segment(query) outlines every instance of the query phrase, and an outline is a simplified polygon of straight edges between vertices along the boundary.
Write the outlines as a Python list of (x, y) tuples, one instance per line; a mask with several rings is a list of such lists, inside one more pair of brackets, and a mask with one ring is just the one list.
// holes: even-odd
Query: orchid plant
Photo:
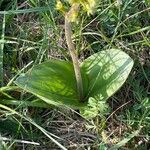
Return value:
[[(127, 78), (131, 70), (133, 65), (133, 61), (126, 53), (119, 49), (115, 49), (101, 50), (99, 52), (92, 55), (79, 64), (77, 53), (74, 44), (72, 40), (72, 23), (76, 23), (78, 17), (78, 13), (81, 10), (85, 11), (89, 15), (93, 14), (96, 10), (98, 0), (68, 0), (64, 2), (58, 0), (56, 5), (56, 9), (60, 11), (64, 15), (65, 23), (65, 33), (66, 41), (70, 55), (72, 59), (72, 62), (61, 60), (49, 60), (40, 64), (35, 66), (26, 73), (19, 76), (15, 82), (18, 86), (31, 93), (35, 95), (48, 104), (54, 105), (60, 107), (67, 107), (80, 110), (81, 115), (87, 118), (91, 118), (95, 117), (99, 114), (107, 111), (108, 107), (105, 101), (116, 92), (123, 84)], [(70, 8), (66, 7), (66, 4), (70, 6)]]

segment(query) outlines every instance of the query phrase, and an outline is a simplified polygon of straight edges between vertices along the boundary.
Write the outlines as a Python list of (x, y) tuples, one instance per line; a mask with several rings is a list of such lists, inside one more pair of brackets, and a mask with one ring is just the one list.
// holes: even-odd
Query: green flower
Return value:
[[(70, 21), (71, 22), (76, 22), (78, 15), (80, 9), (82, 9), (87, 12), (88, 15), (93, 14), (96, 8), (96, 6), (98, 2), (98, 0), (67, 0), (70, 5), (71, 8), (70, 9), (69, 13), (68, 18)], [(64, 4), (60, 1), (62, 0), (57, 0), (56, 7), (56, 9), (63, 13), (64, 15), (67, 13), (67, 9), (66, 11)]]
[(71, 4), (69, 5), (74, 5), (72, 4), (77, 3), (81, 5), (82, 5), (83, 9), (87, 12), (88, 16), (89, 14), (93, 14), (94, 10), (95, 11), (97, 3), (98, 3), (98, 0), (69, 0), (67, 1)]
[(59, 0), (57, 0), (56, 3), (56, 9), (63, 13), (64, 15), (65, 13), (65, 8), (61, 1)]

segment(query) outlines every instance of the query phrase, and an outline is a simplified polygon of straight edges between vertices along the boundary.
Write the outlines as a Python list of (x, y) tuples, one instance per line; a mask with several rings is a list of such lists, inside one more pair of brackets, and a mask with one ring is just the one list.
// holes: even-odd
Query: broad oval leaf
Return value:
[(92, 97), (99, 100), (105, 100), (107, 99), (119, 89), (123, 84), (127, 78), (133, 66), (133, 61), (127, 54), (120, 50), (116, 49), (111, 49), (109, 50), (101, 51), (91, 56), (85, 60), (84, 61), (81, 65), (82, 71), (87, 75), (89, 83), (88, 92), (86, 95), (87, 95), (87, 99), (90, 97)]
[[(50, 104), (59, 105), (64, 105), (76, 108), (82, 107), (83, 104), (79, 102), (76, 83), (73, 66), (72, 63), (66, 61), (54, 60), (50, 60), (46, 62), (45, 62), (34, 67), (25, 74), (18, 77), (16, 81), (15, 82), (18, 86), (32, 93), (46, 102)], [(87, 85), (86, 78), (82, 72), (82, 76), (85, 81), (84, 88), (85, 89), (87, 89)]]
[(86, 59), (81, 65), (81, 72), (83, 81), (84, 97), (85, 103), (81, 103), (79, 100), (77, 90), (76, 82), (72, 63), (64, 61), (56, 60), (50, 60), (34, 67), (25, 74), (17, 78), (15, 82), (18, 86), (32, 93), (40, 98), (49, 104), (53, 104), (58, 106), (63, 105), (68, 106), (74, 108), (85, 108), (85, 111), (88, 107), (88, 100), (92, 97), (97, 100), (105, 100), (107, 99), (120, 88), (125, 81), (129, 74), (133, 65), (132, 59), (125, 53), (119, 50), (112, 49), (110, 50), (102, 51), (95, 54)]

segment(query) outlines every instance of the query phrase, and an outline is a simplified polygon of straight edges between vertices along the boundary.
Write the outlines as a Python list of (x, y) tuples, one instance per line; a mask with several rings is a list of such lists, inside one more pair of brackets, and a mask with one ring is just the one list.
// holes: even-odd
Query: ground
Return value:
[(47, 107), (45, 103), (41, 106), (30, 106), (30, 101), (38, 98), (32, 94), (17, 87), (14, 82), (19, 75), (25, 72), (35, 65), (50, 59), (71, 60), (65, 40), (64, 31), (64, 19), (62, 14), (55, 9), (55, 0), (49, 0), (43, 1), (39, 0), (0, 0), (0, 33), (1, 37), (0, 44), (0, 68), (1, 74), (0, 79), (1, 81), (0, 96), (1, 101), (0, 106), (0, 149), (7, 150), (41, 150), (39, 149), (48, 150), (66, 149), (71, 150), (118, 150), (150, 150), (150, 58), (150, 0), (141, 1), (137, 0), (111, 0), (101, 1), (95, 14), (88, 16), (85, 12), (81, 12), (77, 22), (73, 24), (73, 40), (76, 45), (80, 62), (93, 54), (102, 50), (113, 48), (117, 48), (129, 54), (134, 61), (134, 66), (125, 84), (111, 97), (106, 101), (110, 108), (105, 115), (100, 114), (96, 118), (87, 120), (80, 115), (78, 110), (66, 109), (63, 107), (48, 106), (48, 108), (41, 108), (42, 106)]

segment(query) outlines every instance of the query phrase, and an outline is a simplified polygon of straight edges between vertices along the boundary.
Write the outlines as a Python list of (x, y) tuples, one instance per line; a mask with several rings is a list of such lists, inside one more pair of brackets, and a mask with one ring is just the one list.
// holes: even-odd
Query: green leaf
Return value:
[(92, 97), (91, 96), (88, 100), (88, 102), (86, 106), (86, 107), (81, 108), (80, 111), (81, 115), (85, 118), (90, 119), (96, 117), (99, 113), (103, 114), (107, 112), (108, 112), (108, 104), (107, 106), (106, 101), (102, 101), (97, 99), (95, 99)]
[(83, 72), (85, 72), (88, 78), (89, 84), (87, 96), (87, 98), (92, 97), (99, 100), (105, 100), (109, 98), (113, 94), (121, 87), (127, 78), (133, 66), (133, 61), (127, 54), (120, 50), (116, 49), (109, 49), (111, 50), (101, 51), (91, 56), (84, 61), (81, 65)]
[[(64, 105), (72, 107), (76, 107), (78, 108), (82, 106), (83, 104), (79, 102), (77, 90), (76, 85), (76, 81), (74, 73), (74, 71), (72, 63), (64, 61), (55, 60), (52, 60), (45, 62), (34, 67), (25, 74), (20, 76), (15, 82), (18, 86), (32, 93), (43, 100), (49, 104), (60, 105)], [(87, 78), (84, 76), (83, 74), (83, 78)], [(87, 89), (87, 87), (83, 88)], [(86, 84), (84, 85), (87, 86)]]
[(100, 143), (99, 148), (99, 150), (108, 150), (104, 143)]
[(87, 114), (90, 118), (96, 115), (100, 112), (106, 110), (107, 106), (105, 103), (108, 98), (113, 94), (120, 88), (127, 78), (130, 72), (133, 65), (132, 59), (125, 53), (119, 50), (113, 49), (110, 50), (102, 51), (95, 54), (85, 60), (81, 65), (81, 71), (83, 82), (84, 95), (84, 99), (85, 103), (81, 103), (79, 100), (73, 66), (72, 63), (64, 61), (56, 60), (50, 60), (34, 67), (25, 74), (19, 77), (15, 82), (18, 86), (32, 93), (49, 104), (53, 104), (58, 106), (63, 105), (82, 110), (82, 114)]

